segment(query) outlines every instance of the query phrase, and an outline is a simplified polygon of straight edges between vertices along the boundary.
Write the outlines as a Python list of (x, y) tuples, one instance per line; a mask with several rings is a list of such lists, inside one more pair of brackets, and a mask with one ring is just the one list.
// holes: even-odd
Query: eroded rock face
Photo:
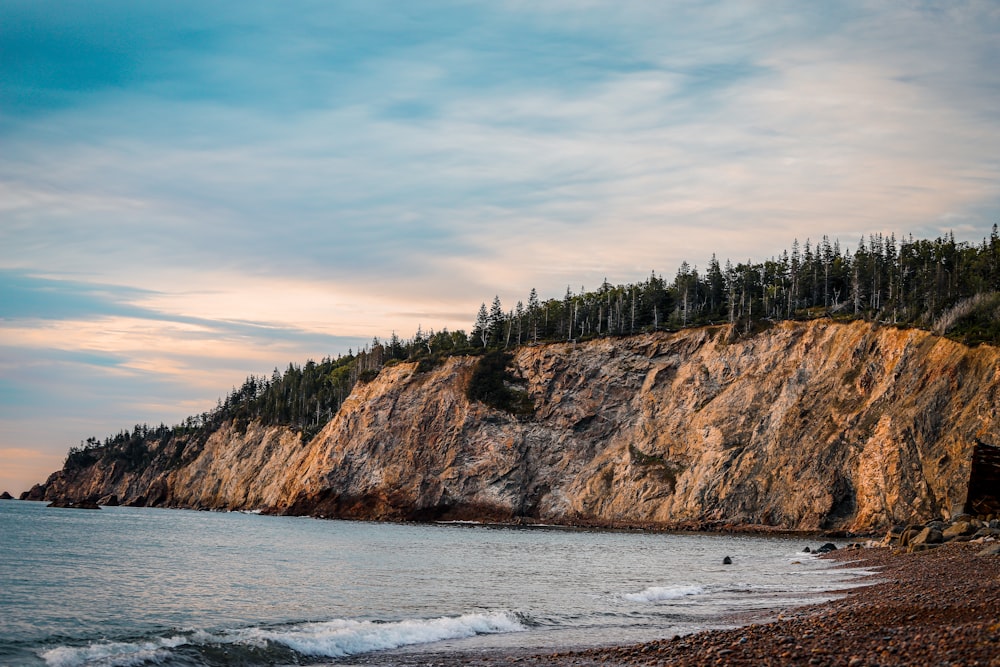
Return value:
[(264, 508), (274, 511), (372, 519), (516, 519), (603, 524), (699, 524), (714, 522), (802, 529), (867, 530), (937, 518), (965, 502), (973, 441), (1000, 442), (997, 419), (1000, 353), (989, 345), (973, 349), (920, 331), (825, 323), (784, 323), (749, 339), (734, 340), (728, 327), (522, 348), (515, 353), (514, 366), (535, 401), (536, 413), (521, 419), (466, 400), (465, 389), (476, 359), (456, 357), (429, 371), (417, 374), (415, 363), (385, 368), (374, 381), (357, 386), (336, 417), (307, 445), (287, 429), (251, 425), (244, 434), (227, 426), (200, 444), (169, 442), (146, 470), (122, 473), (103, 461), (71, 477), (58, 472), (45, 484), (45, 498), (117, 495), (123, 503), (238, 509)]

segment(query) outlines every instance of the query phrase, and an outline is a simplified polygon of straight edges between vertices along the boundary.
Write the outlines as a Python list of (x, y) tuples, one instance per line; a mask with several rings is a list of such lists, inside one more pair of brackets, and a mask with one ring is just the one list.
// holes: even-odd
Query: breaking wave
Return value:
[(514, 613), (498, 612), (419, 620), (415, 619), (390, 622), (363, 621), (346, 619), (272, 627), (254, 627), (217, 632), (195, 631), (164, 637), (133, 642), (101, 642), (83, 646), (60, 646), (41, 652), (40, 656), (51, 667), (133, 667), (161, 664), (229, 664), (242, 653), (244, 658), (262, 659), (266, 662), (293, 661), (297, 655), (318, 658), (340, 658), (369, 652), (470, 637), (477, 635), (517, 632), (527, 630), (524, 620)]
[(625, 594), (624, 598), (630, 601), (647, 603), (678, 599), (685, 597), (703, 594), (705, 591), (704, 587), (691, 585), (692, 586), (663, 587), (650, 587), (638, 593)]

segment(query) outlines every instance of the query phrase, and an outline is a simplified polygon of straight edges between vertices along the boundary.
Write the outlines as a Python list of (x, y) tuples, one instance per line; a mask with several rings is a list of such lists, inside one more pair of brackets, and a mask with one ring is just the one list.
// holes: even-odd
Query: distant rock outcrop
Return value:
[(92, 501), (86, 500), (77, 501), (61, 500), (57, 500), (49, 503), (48, 507), (94, 510), (99, 510), (100, 508), (98, 504)]
[(9, 492), (5, 491), (1, 493), (0, 494), (0, 500), (13, 500), (14, 498)]
[(210, 435), (187, 434), (156, 443), (141, 467), (107, 456), (85, 467), (60, 471), (27, 494), (33, 499), (99, 499), (114, 493), (122, 504), (228, 509), (262, 509), (273, 512), (371, 519), (532, 521), (603, 525), (778, 527), (782, 529), (860, 531), (945, 518), (968, 504), (972, 455), (977, 443), (1000, 444), (1000, 351), (987, 345), (971, 348), (920, 330), (828, 322), (778, 323), (763, 333), (741, 339), (727, 326), (518, 348), (509, 369), (535, 406), (533, 416), (515, 415), (467, 399), (465, 391), (478, 358), (457, 356), (429, 369), (406, 363), (384, 368), (371, 382), (357, 384), (337, 415), (306, 445), (298, 433), (283, 427), (227, 424)]

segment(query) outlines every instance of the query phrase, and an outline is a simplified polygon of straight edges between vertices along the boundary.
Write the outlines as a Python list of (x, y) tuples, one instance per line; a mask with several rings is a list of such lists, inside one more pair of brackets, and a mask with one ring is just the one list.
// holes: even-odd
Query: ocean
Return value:
[(391, 665), (393, 655), (529, 648), (544, 650), (636, 642), (731, 625), (737, 614), (829, 599), (831, 590), (847, 588), (861, 572), (841, 569), (801, 551), (822, 542), (797, 538), (570, 530), (551, 527), (515, 528), (460, 524), (386, 524), (246, 514), (120, 507), (95, 511), (49, 508), (42, 503), (3, 501), (0, 512), (0, 665), (102, 666), (339, 664), (373, 660)]

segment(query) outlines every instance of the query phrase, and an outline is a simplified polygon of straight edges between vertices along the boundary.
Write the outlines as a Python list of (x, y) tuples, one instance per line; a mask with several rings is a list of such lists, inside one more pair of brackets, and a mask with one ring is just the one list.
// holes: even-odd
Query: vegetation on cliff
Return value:
[(596, 290), (575, 292), (568, 288), (564, 298), (539, 302), (533, 289), (525, 306), (522, 301), (506, 312), (497, 297), (489, 310), (482, 304), (471, 336), (475, 343), (485, 348), (505, 348), (525, 342), (580, 339), (722, 323), (734, 324), (747, 334), (767, 322), (832, 317), (838, 319), (864, 319), (900, 326), (918, 326), (969, 344), (1000, 342), (1000, 236), (995, 225), (989, 238), (978, 244), (956, 242), (952, 235), (934, 240), (897, 239), (876, 234), (860, 240), (853, 254), (824, 236), (819, 243), (795, 241), (790, 249), (766, 261), (721, 265), (714, 255), (703, 272), (684, 261), (671, 282), (653, 273), (645, 282), (613, 286), (606, 281)]
[(282, 373), (276, 368), (271, 377), (251, 376), (213, 408), (174, 427), (138, 425), (101, 441), (92, 437), (71, 449), (65, 465), (70, 468), (86, 467), (102, 457), (108, 457), (133, 470), (146, 463), (151, 443), (186, 434), (197, 443), (229, 421), (242, 430), (250, 421), (295, 428), (307, 442), (333, 417), (356, 383), (373, 380), (384, 366), (414, 360), (418, 372), (427, 372), (448, 355), (483, 354), (468, 390), (469, 398), (515, 414), (530, 415), (532, 407), (507, 371), (510, 357), (502, 352), (526, 343), (583, 340), (730, 322), (738, 333), (748, 334), (781, 320), (827, 318), (842, 320), (863, 319), (899, 326), (917, 326), (971, 345), (1000, 342), (1000, 236), (995, 225), (989, 238), (978, 244), (955, 242), (953, 235), (928, 241), (874, 235), (860, 241), (853, 253), (824, 236), (819, 242), (793, 243), (791, 249), (763, 262), (721, 263), (713, 256), (704, 271), (683, 262), (671, 282), (654, 273), (638, 283), (613, 285), (606, 281), (596, 290), (575, 292), (568, 287), (564, 296), (541, 301), (535, 289), (513, 308), (505, 309), (498, 297), (481, 306), (471, 331), (419, 331), (410, 339), (400, 339), (394, 332), (387, 340), (376, 339), (356, 353), (290, 366)]
[(492, 407), (517, 415), (530, 415), (534, 410), (533, 402), (527, 392), (517, 386), (521, 381), (507, 370), (512, 361), (512, 355), (501, 350), (495, 350), (480, 357), (470, 379), (466, 394), (470, 400), (482, 402)]

